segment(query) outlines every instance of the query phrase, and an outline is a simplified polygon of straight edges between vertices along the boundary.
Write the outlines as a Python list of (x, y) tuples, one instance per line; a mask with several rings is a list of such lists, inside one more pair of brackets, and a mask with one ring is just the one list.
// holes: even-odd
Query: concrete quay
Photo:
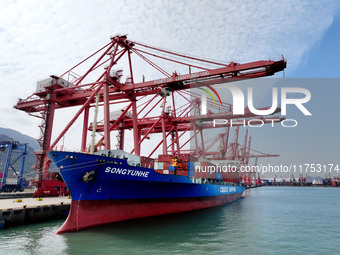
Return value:
[(71, 201), (70, 197), (49, 197), (45, 198), (25, 198), (3, 199), (0, 200), (0, 228), (4, 228), (10, 226), (36, 222), (44, 220), (51, 219), (65, 218), (69, 212)]

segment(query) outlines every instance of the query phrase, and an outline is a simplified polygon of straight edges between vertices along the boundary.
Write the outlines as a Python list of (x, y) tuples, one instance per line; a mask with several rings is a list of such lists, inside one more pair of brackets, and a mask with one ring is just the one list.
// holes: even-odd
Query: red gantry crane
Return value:
[[(199, 114), (190, 115), (193, 109), (193, 101), (186, 106), (176, 104), (176, 96), (180, 96), (185, 100), (191, 101), (187, 89), (202, 87), (245, 79), (269, 76), (283, 70), (286, 66), (286, 61), (282, 59), (277, 61), (263, 60), (241, 64), (233, 62), (224, 63), (186, 55), (158, 48), (128, 39), (126, 35), (117, 35), (110, 38), (110, 42), (59, 76), (52, 75), (48, 79), (38, 82), (36, 92), (32, 95), (25, 99), (20, 99), (14, 107), (42, 120), (40, 141), (41, 149), (37, 154), (37, 162), (36, 169), (40, 174), (40, 181), (51, 180), (53, 176), (48, 171), (50, 162), (46, 154), (48, 150), (53, 150), (77, 119), (82, 115), (83, 123), (80, 151), (87, 152), (87, 139), (89, 130), (94, 129), (104, 134), (92, 149), (102, 146), (107, 150), (111, 150), (111, 131), (118, 131), (117, 147), (124, 150), (125, 138), (125, 131), (129, 129), (133, 130), (133, 151), (135, 155), (141, 156), (141, 146), (151, 133), (162, 133), (161, 141), (155, 145), (150, 156), (162, 145), (163, 154), (179, 154), (184, 145), (189, 141), (184, 141), (183, 134), (193, 128), (195, 138), (205, 128), (209, 128), (209, 124), (203, 122), (209, 118), (218, 118), (218, 112), (204, 117)], [(71, 120), (65, 123), (64, 129), (52, 141), (52, 135), (55, 116), (57, 110), (77, 106), (79, 108)], [(104, 117), (96, 128), (89, 124), (89, 116), (90, 108), (100, 105), (103, 109)], [(232, 116), (230, 104), (221, 105), (221, 118), (250, 118), (255, 116), (249, 113), (242, 116)], [(112, 116), (109, 105), (124, 104), (123, 110)], [(118, 66), (122, 63), (126, 66), (125, 70), (128, 74), (124, 82), (122, 71)], [(162, 113), (151, 116), (159, 107)], [(172, 140), (170, 145), (166, 144), (169, 136)], [(153, 78), (146, 80), (146, 72)], [(208, 126), (198, 127), (197, 122)], [(196, 124), (192, 125), (194, 117)], [(167, 107), (171, 102), (171, 109)], [(157, 62), (162, 61), (162, 66)]]
[[(239, 168), (242, 166), (249, 166), (241, 171), (239, 171), (239, 177), (243, 180), (245, 185), (250, 186), (259, 186), (261, 182), (260, 174), (256, 167), (258, 163), (258, 158), (271, 157), (278, 157), (278, 154), (269, 154), (258, 151), (251, 148), (251, 136), (248, 137), (248, 129), (246, 129), (244, 141), (243, 145), (239, 143), (239, 135), (240, 125), (235, 125), (237, 126), (235, 130), (234, 141), (229, 143), (229, 139), (230, 127), (227, 127), (225, 132), (220, 133), (212, 139), (211, 143), (206, 146), (206, 150), (205, 155), (216, 162), (223, 161), (233, 161), (237, 162)], [(218, 150), (209, 151), (218, 141), (221, 144), (218, 146)], [(249, 165), (249, 159), (251, 158), (255, 158), (254, 166), (250, 166)], [(283, 118), (270, 117), (269, 120), (275, 119), (280, 122)]]

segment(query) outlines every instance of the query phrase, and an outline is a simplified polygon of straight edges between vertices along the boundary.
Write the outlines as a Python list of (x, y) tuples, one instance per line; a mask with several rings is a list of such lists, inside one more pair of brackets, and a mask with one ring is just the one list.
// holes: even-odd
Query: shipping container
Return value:
[(206, 178), (204, 179), (209, 178), (209, 173), (208, 172), (200, 171), (195, 171), (195, 177), (198, 178)]
[(237, 169), (237, 171), (231, 170), (227, 171), (222, 171), (222, 178), (223, 180), (228, 179), (239, 179), (239, 173)]
[(216, 179), (218, 180), (222, 180), (222, 173), (216, 173)]
[(188, 176), (186, 175), (188, 175), (188, 171), (186, 170), (176, 170), (176, 175)]
[(164, 162), (172, 162), (172, 160), (173, 156), (171, 155), (158, 155), (158, 160)]
[(193, 161), (197, 161), (198, 159), (197, 157), (190, 154), (181, 154), (177, 157), (180, 159), (182, 159), (182, 161), (187, 161), (185, 162)]
[(147, 157), (145, 157), (141, 156), (141, 166), (143, 167), (150, 168), (154, 168), (154, 159)]
[(189, 161), (188, 164), (188, 169), (190, 170), (194, 170), (195, 168), (195, 162)]
[(155, 169), (163, 170), (164, 168), (164, 163), (162, 162), (155, 162)]
[(184, 170), (188, 169), (188, 162), (182, 162), (182, 169), (186, 169)]
[(182, 159), (182, 161), (186, 161), (186, 162), (190, 161), (190, 154), (182, 154), (177, 157), (180, 159)]

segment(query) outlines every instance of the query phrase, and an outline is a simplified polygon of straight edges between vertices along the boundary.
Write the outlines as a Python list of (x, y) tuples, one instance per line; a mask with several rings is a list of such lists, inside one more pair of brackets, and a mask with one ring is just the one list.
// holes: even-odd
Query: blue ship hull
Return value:
[(211, 184), (201, 184), (195, 183), (187, 176), (161, 174), (150, 168), (129, 165), (127, 160), (98, 155), (93, 155), (82, 153), (53, 151), (48, 153), (49, 157), (57, 166), (71, 194), (72, 200), (70, 213), (67, 220), (57, 233), (68, 232), (103, 224), (119, 221), (143, 217), (201, 209), (224, 204), (239, 199), (245, 187)]

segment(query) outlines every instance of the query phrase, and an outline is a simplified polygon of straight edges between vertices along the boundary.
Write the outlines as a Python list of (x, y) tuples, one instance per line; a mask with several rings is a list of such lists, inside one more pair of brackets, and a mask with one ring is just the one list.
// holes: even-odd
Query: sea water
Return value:
[(340, 254), (340, 188), (312, 187), (262, 187), (246, 191), (246, 197), (226, 205), (214, 208), (171, 215), (148, 218), (111, 224), (72, 233), (56, 235), (56, 231), (63, 221), (59, 220), (42, 223), (18, 226), (0, 230), (0, 254), (49, 254), (148, 254), (245, 254), (249, 255), (270, 254)]

